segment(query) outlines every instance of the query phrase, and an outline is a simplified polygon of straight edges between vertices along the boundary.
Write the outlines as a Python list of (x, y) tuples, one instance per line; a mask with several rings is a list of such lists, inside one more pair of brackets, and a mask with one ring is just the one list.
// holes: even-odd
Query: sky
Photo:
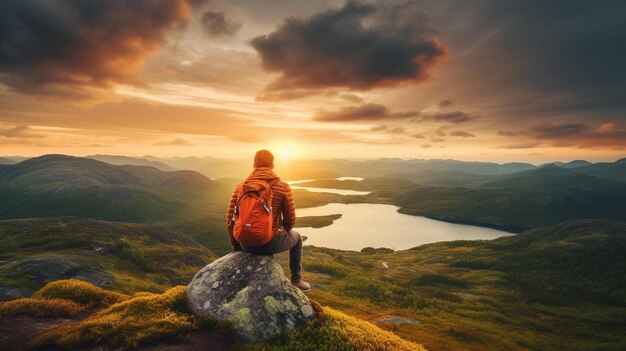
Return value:
[(530, 0), (508, 1), (489, 0), (373, 1), (295, 0), (0, 0), (0, 156), (60, 153), (75, 155), (103, 154), (248, 158), (258, 149), (267, 148), (284, 158), (368, 158), (391, 157), (427, 159), (437, 158), (504, 162), (521, 161), (536, 163), (580, 159), (611, 162), (626, 155), (626, 1)]

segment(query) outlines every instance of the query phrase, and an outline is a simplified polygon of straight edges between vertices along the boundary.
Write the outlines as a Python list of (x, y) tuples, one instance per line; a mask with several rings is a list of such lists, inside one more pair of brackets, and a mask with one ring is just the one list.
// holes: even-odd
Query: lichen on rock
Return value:
[(234, 252), (211, 263), (198, 272), (187, 288), (187, 301), (195, 315), (230, 322), (238, 338), (247, 342), (266, 340), (272, 336), (301, 326), (316, 318), (316, 313), (305, 294), (291, 284), (286, 278), (282, 269), (272, 256), (254, 255), (242, 252)]

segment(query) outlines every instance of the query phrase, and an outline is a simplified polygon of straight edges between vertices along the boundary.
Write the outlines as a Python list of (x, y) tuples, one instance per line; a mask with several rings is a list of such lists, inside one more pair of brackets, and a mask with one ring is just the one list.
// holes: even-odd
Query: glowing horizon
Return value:
[[(626, 51), (615, 44), (626, 27), (624, 19), (618, 15), (605, 17), (605, 26), (592, 32), (593, 16), (580, 18), (580, 14), (607, 13), (605, 5), (559, 2), (537, 6), (492, 1), (459, 7), (456, 0), (412, 2), (344, 1), (315, 2), (301, 1), (175, 1), (148, 3), (137, 6), (116, 5), (102, 6), (97, 14), (88, 7), (74, 8), (73, 2), (48, 3), (32, 0), (10, 4), (0, 16), (13, 36), (0, 36), (0, 156), (34, 156), (52, 153), (81, 156), (97, 154), (170, 157), (207, 155), (225, 158), (248, 158), (257, 150), (265, 147), (286, 158), (305, 159), (352, 158), (454, 159), (467, 161), (518, 162), (540, 163), (571, 160), (612, 161), (626, 156), (626, 101), (621, 94), (626, 83), (621, 64), (626, 58)], [(114, 27), (104, 25), (98, 16), (121, 19)], [(46, 16), (36, 17), (31, 6), (45, 7)], [(540, 15), (547, 12), (559, 14), (549, 20)], [(551, 11), (560, 6), (568, 6), (568, 12)], [(577, 26), (561, 26), (576, 19)], [(69, 27), (54, 26), (65, 21)]]

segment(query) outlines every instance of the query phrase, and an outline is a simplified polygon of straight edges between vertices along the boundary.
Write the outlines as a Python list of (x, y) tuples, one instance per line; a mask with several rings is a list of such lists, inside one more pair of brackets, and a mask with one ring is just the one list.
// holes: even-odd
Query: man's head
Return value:
[(273, 160), (274, 162), (274, 157), (272, 153), (270, 151), (263, 149), (264, 150), (260, 150), (255, 154), (254, 161), (254, 169), (262, 167), (274, 168)]

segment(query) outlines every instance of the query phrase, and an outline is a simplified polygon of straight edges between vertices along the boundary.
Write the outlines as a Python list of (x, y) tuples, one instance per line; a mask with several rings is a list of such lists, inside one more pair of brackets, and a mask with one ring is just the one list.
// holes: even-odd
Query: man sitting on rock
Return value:
[(299, 233), (293, 229), (296, 219), (295, 208), (290, 186), (274, 173), (273, 154), (267, 150), (261, 150), (256, 153), (254, 160), (254, 170), (243, 182), (236, 186), (231, 196), (227, 214), (227, 218), (229, 239), (234, 251), (242, 250), (251, 254), (271, 255), (289, 250), (289, 263), (291, 274), (291, 282), (300, 289), (305, 292), (310, 290), (311, 286), (301, 278), (302, 239)]

